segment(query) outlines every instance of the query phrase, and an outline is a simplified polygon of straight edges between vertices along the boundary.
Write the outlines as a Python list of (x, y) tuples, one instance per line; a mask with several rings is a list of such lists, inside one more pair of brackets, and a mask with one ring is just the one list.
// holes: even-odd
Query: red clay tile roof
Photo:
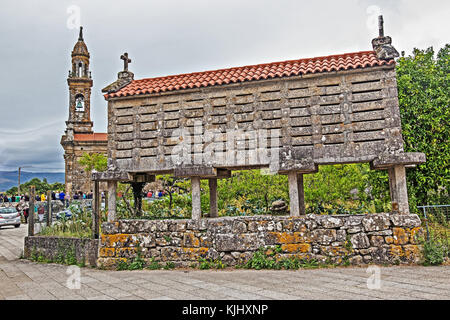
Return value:
[(74, 134), (74, 141), (107, 141), (108, 139), (107, 133), (94, 133), (90, 134)]
[(137, 80), (133, 80), (131, 83), (114, 93), (104, 94), (105, 99), (112, 97), (130, 96), (142, 94), (147, 94), (185, 89), (196, 88), (218, 85), (233, 83), (282, 77), (296, 76), (311, 73), (317, 73), (352, 69), (394, 64), (396, 60), (391, 60), (387, 61), (378, 59), (373, 51), (364, 51), (360, 52), (328, 56), (255, 65), (200, 72)]

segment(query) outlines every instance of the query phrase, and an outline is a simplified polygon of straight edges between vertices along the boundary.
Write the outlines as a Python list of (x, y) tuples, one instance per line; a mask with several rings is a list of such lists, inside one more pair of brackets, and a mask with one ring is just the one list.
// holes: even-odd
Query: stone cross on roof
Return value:
[(375, 52), (378, 58), (378, 59), (389, 60), (393, 59), (399, 56), (397, 51), (392, 45), (392, 41), (391, 37), (384, 35), (384, 22), (383, 17), (381, 14), (378, 18), (379, 28), (379, 37), (372, 39), (372, 45)]
[(384, 24), (383, 16), (381, 14), (378, 19), (379, 25), (379, 37), (384, 37), (384, 28), (383, 24)]
[(121, 55), (120, 59), (124, 60), (124, 71), (128, 71), (128, 63), (131, 63), (131, 59), (128, 58), (128, 53), (123, 53), (125, 54)]

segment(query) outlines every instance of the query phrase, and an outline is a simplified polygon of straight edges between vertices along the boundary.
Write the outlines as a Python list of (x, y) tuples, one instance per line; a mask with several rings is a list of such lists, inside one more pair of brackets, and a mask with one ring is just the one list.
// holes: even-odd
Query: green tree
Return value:
[[(63, 190), (65, 189), (65, 185), (61, 183), (57, 182), (50, 185), (45, 177), (42, 181), (38, 178), (34, 178), (20, 185), (21, 193), (31, 194), (30, 193), (30, 188), (31, 186), (35, 186), (36, 193), (37, 195), (46, 194), (48, 190), (52, 191)], [(12, 195), (16, 195), (18, 190), (17, 187), (13, 187), (6, 191), (7, 194)]]
[[(414, 49), (411, 56), (398, 58), (397, 68), (398, 90), (403, 136), (406, 152), (425, 152), (427, 159), (426, 163), (407, 171), (407, 177), (410, 205), (413, 210), (417, 205), (436, 204), (449, 204), (450, 171), (449, 167), (450, 155), (450, 127), (449, 123), (450, 115), (449, 103), (450, 99), (450, 44), (446, 44), (436, 55), (432, 47), (425, 50)], [(371, 182), (377, 197), (388, 194), (387, 179), (387, 173), (370, 173)]]
[(107, 158), (104, 154), (98, 153), (88, 153), (86, 151), (78, 161), (79, 164), (89, 173), (93, 171), (94, 169), (99, 172), (105, 171), (107, 168)]

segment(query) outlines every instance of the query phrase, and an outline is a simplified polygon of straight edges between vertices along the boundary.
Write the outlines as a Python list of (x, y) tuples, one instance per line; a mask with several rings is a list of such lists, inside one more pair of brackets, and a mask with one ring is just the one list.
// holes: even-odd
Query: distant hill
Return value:
[[(39, 178), (40, 180), (47, 179), (48, 183), (53, 183), (57, 182), (64, 183), (65, 181), (65, 173), (60, 173), (38, 172), (31, 172), (21, 171), (21, 184), (22, 184), (34, 178)], [(0, 171), (0, 192), (5, 191), (9, 189), (14, 186), (17, 186), (18, 180), (18, 171)]]

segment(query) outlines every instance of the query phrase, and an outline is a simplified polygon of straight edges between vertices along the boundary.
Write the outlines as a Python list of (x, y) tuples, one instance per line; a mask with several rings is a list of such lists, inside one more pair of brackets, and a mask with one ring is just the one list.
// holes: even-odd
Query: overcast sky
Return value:
[(135, 75), (135, 79), (302, 58), (367, 50), (371, 50), (371, 39), (378, 35), (376, 19), (380, 12), (384, 15), (385, 33), (393, 38), (393, 44), (399, 52), (405, 51), (408, 56), (414, 47), (423, 49), (432, 46), (437, 50), (450, 41), (450, 0), (318, 0), (314, 1), (292, 0), (176, 0), (79, 1), (33, 0), (9, 1), (1, 0), (0, 21), (1, 46), (0, 53), (0, 170), (16, 170), (18, 166), (29, 166), (25, 171), (64, 171), (63, 150), (59, 142), (68, 116), (68, 96), (67, 77), (71, 61), (70, 53), (78, 38), (77, 13), (79, 8), (79, 20), (84, 29), (84, 38), (91, 55), (91, 69), (94, 82), (91, 105), (91, 113), (95, 132), (107, 132), (106, 103), (100, 90), (115, 80), (123, 65), (120, 55), (127, 50), (132, 61), (129, 68)]

